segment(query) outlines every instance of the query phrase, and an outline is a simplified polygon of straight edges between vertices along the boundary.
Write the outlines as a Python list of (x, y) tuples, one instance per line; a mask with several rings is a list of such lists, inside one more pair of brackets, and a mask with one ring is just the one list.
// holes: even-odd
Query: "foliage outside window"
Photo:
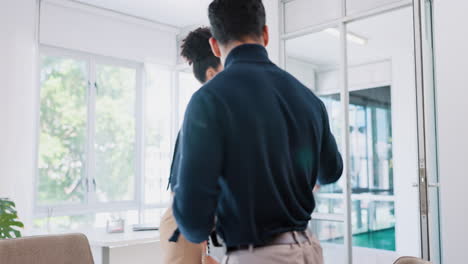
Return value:
[[(170, 198), (166, 191), (168, 172), (170, 165), (172, 149), (171, 88), (172, 82), (170, 70), (149, 71), (147, 81), (143, 80), (142, 65), (106, 59), (95, 56), (46, 49), (41, 57), (40, 86), (40, 115), (38, 169), (38, 178), (36, 188), (35, 227), (42, 229), (74, 229), (86, 226), (102, 226), (108, 218), (126, 218), (129, 225), (143, 222), (154, 223), (158, 221), (162, 211), (158, 208), (165, 208)], [(143, 90), (138, 83), (147, 83)], [(143, 99), (143, 94), (148, 94), (147, 98)]]

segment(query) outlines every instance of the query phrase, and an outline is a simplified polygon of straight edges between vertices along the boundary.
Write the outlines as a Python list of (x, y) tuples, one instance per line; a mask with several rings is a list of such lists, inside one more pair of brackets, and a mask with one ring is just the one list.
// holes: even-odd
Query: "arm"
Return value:
[(337, 144), (333, 135), (331, 132), (330, 127), (328, 115), (325, 107), (322, 103), (323, 121), (323, 130), (321, 152), (320, 160), (318, 181), (321, 185), (334, 183), (334, 182), (338, 181), (342, 174), (343, 170), (343, 161), (338, 149)]
[(181, 155), (178, 170), (178, 182), (175, 188), (175, 194), (173, 206), (174, 215), (176, 219), (179, 229), (186, 239), (194, 243), (200, 243), (207, 240), (214, 225), (215, 214), (219, 192), (218, 179), (221, 175), (222, 171), (223, 153), (223, 135), (216, 115), (220, 108), (217, 109), (214, 97), (206, 93), (197, 92), (192, 98), (187, 109), (181, 135), (179, 148)]

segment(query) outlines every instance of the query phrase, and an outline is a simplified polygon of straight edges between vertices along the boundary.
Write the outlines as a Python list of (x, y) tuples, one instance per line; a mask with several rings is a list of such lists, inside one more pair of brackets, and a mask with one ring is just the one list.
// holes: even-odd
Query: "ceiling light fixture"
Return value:
[[(356, 44), (362, 45), (366, 45), (368, 42), (368, 40), (367, 39), (350, 32), (348, 32), (347, 35), (347, 40)], [(336, 28), (328, 28), (322, 31), (325, 32), (329, 34), (338, 38), (339, 38), (341, 34), (339, 30)]]

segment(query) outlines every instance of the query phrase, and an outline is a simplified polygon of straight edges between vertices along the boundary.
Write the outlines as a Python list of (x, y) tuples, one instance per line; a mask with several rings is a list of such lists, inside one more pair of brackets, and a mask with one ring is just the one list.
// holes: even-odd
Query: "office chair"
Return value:
[(93, 258), (88, 240), (84, 234), (67, 234), (66, 235), (46, 236), (29, 237), (14, 239), (0, 240), (0, 263), (17, 264), (94, 264)]
[(400, 258), (396, 260), (394, 264), (431, 264), (430, 262), (414, 257), (400, 257)]

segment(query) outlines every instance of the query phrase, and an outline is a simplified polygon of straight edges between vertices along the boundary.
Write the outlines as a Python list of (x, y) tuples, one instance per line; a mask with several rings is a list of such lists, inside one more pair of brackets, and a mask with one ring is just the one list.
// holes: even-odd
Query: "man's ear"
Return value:
[(263, 29), (263, 35), (264, 45), (265, 47), (268, 46), (269, 42), (269, 29), (267, 25), (265, 25)]
[(209, 81), (215, 77), (218, 72), (212, 67), (209, 67), (206, 72), (206, 81)]
[(216, 57), (220, 58), (221, 57), (221, 53), (219, 45), (216, 39), (212, 37), (209, 40), (210, 45), (213, 53)]

